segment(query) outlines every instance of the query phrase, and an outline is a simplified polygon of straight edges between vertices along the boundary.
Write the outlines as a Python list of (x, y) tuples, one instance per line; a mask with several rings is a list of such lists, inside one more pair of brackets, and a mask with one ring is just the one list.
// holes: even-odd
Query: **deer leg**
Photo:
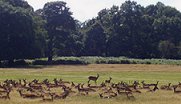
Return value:
[(88, 85), (90, 81), (91, 80), (88, 80)]

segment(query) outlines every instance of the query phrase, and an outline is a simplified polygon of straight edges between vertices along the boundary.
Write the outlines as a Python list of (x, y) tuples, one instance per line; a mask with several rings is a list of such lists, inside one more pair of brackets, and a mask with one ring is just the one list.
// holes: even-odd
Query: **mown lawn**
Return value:
[[(116, 82), (125, 81), (131, 83), (135, 80), (141, 81), (143, 80), (147, 83), (156, 83), (156, 81), (160, 81), (158, 85), (167, 84), (169, 81), (173, 84), (177, 84), (181, 79), (181, 66), (167, 65), (134, 65), (130, 64), (124, 65), (112, 64), (106, 65), (108, 64), (92, 64), (90, 65), (81, 66), (77, 65), (74, 66), (72, 65), (46, 66), (41, 66), (29, 68), (1, 68), (0, 71), (0, 81), (2, 81), (8, 79), (12, 79), (16, 80), (21, 79), (25, 79), (25, 78), (29, 81), (30, 81), (36, 78), (37, 79), (42, 80), (46, 78), (47, 78), (51, 81), (55, 78), (61, 78), (64, 80), (68, 81), (72, 81), (76, 83), (87, 83), (87, 77), (90, 75), (95, 75), (98, 73), (100, 74), (100, 78), (98, 79), (98, 83), (102, 82), (110, 77), (114, 78), (113, 79), (112, 81), (118, 83)], [(108, 99), (100, 99), (97, 93), (86, 96), (80, 96), (80, 95), (68, 97), (67, 99), (63, 100), (55, 100), (52, 102), (44, 102), (40, 99), (25, 99), (21, 98), (17, 92), (18, 91), (13, 91), (10, 95), (11, 99), (9, 100), (0, 99), (0, 104), (40, 104), (38, 103), (47, 104), (79, 104), (180, 104), (181, 100), (181, 94), (174, 94), (173, 91), (166, 91), (160, 90), (154, 93), (147, 92), (143, 90), (141, 94), (135, 94), (136, 101), (131, 101), (126, 98), (126, 96), (117, 96), (116, 98)], [(94, 84), (93, 82), (90, 83)]]

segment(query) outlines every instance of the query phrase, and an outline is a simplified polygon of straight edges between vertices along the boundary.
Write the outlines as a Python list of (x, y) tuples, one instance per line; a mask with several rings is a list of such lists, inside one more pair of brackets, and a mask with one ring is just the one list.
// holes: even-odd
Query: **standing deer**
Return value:
[(96, 82), (99, 77), (99, 74), (96, 75), (98, 76), (89, 76), (88, 78), (88, 82), (89, 84), (90, 80), (94, 81), (96, 85), (98, 83)]

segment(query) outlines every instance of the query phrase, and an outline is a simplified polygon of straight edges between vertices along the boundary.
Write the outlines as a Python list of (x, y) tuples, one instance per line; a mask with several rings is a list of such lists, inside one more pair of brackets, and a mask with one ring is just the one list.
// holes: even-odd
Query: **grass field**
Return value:
[[(142, 65), (136, 64), (134, 65), (130, 64), (126, 65), (122, 64), (92, 64), (88, 65), (70, 65), (48, 66), (40, 66), (29, 68), (4, 68), (0, 69), (0, 81), (2, 81), (6, 79), (14, 79), (16, 80), (25, 78), (30, 81), (35, 78), (38, 79), (42, 80), (46, 78), (50, 79), (48, 80), (53, 80), (53, 78), (61, 78), (67, 81), (72, 81), (76, 83), (87, 83), (87, 77), (90, 75), (95, 75), (98, 73), (100, 74), (100, 78), (98, 79), (98, 83), (100, 83), (111, 76), (114, 79), (111, 81), (116, 82), (125, 81), (129, 83), (134, 82), (132, 81), (136, 80), (140, 81), (145, 80), (146, 83), (156, 83), (156, 81), (160, 81), (159, 85), (164, 84), (168, 84), (166, 83), (171, 82), (173, 84), (177, 84), (181, 79), (181, 66), (167, 65)], [(110, 99), (100, 99), (98, 95), (99, 94), (94, 94), (86, 96), (71, 96), (64, 100), (55, 100), (52, 102), (44, 102), (40, 100), (42, 99), (25, 99), (21, 98), (17, 92), (13, 91), (10, 95), (11, 99), (9, 100), (0, 99), (0, 104), (40, 104), (76, 104), (112, 104), (110, 103), (117, 104), (172, 104), (180, 104), (181, 100), (181, 94), (174, 94), (173, 91), (166, 91), (160, 90), (154, 93), (147, 92), (143, 90), (141, 94), (135, 94), (136, 101), (132, 101), (128, 100), (125, 96), (118, 96), (114, 98)]]

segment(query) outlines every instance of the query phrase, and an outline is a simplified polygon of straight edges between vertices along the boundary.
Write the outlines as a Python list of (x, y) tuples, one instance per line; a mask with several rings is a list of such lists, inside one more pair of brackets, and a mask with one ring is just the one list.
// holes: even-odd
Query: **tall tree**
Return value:
[(97, 22), (91, 26), (86, 33), (85, 49), (84, 52), (85, 50), (85, 55), (92, 56), (106, 56), (106, 33), (105, 35), (104, 30), (102, 26)]
[(72, 18), (72, 13), (71, 13), (69, 8), (67, 7), (65, 2), (61, 1), (58, 1), (54, 2), (49, 2), (44, 5), (43, 12), (43, 16), (46, 21), (46, 29), (48, 32), (48, 61), (52, 61), (52, 57), (57, 54), (56, 53), (56, 52), (60, 52), (61, 48), (62, 50), (66, 45), (65, 46), (64, 42), (69, 39), (71, 33), (76, 30), (75, 21), (73, 17)]
[(25, 9), (24, 6), (14, 3), (16, 4), (14, 4), (10, 2), (14, 0), (5, 0), (7, 1), (2, 0), (1, 2), (0, 0), (0, 34), (0, 51), (1, 49), (0, 56), (0, 60), (9, 60), (9, 62), (13, 62), (14, 59), (18, 59), (33, 58), (37, 57), (37, 50), (35, 50), (36, 45), (35, 40), (36, 34), (34, 30), (35, 26), (34, 24), (33, 13), (34, 12), (29, 10), (33, 8), (31, 6), (22, 0), (18, 0), (21, 1), (26, 5), (30, 8)]

